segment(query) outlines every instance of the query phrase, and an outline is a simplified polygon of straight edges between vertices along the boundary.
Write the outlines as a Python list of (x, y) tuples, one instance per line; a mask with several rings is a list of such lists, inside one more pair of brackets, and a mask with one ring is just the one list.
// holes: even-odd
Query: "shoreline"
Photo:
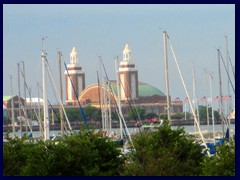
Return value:
[[(193, 126), (194, 124), (194, 120), (192, 119), (188, 120), (171, 120), (171, 125), (174, 126)], [(78, 130), (82, 128), (87, 126), (83, 123), (81, 122), (72, 122), (71, 124), (72, 130)], [(91, 120), (89, 124), (87, 124), (88, 128), (97, 129), (101, 129), (101, 123), (97, 122), (91, 122)], [(51, 124), (50, 127), (51, 130), (61, 130), (61, 126), (60, 123), (54, 123), (56, 124)], [(131, 128), (138, 127), (136, 124), (136, 121), (126, 121), (127, 127)], [(12, 126), (10, 125), (8, 126), (3, 126), (3, 132), (13, 131), (12, 130)], [(119, 128), (119, 122), (115, 121), (113, 121), (112, 124), (112, 128)], [(201, 120), (200, 123), (200, 125), (208, 125), (207, 120)], [(39, 131), (39, 126), (32, 126), (32, 131)], [(151, 124), (147, 121), (149, 120), (144, 120), (143, 119), (142, 124)], [(20, 130), (20, 126), (15, 126), (15, 131), (19, 131)], [(22, 132), (25, 132), (26, 130), (26, 126), (22, 126)], [(222, 121), (218, 121), (214, 123), (217, 125), (222, 123), (220, 122)], [(231, 120), (231, 124), (235, 124), (235, 120)], [(212, 125), (212, 121), (210, 119), (209, 121), (209, 125)], [(27, 131), (30, 131), (29, 127), (27, 127)]]

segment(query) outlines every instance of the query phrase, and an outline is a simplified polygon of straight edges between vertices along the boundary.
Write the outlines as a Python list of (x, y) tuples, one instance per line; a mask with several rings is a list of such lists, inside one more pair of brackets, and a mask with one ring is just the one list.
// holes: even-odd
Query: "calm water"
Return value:
[[(190, 133), (191, 132), (195, 132), (195, 130), (199, 130), (196, 127), (192, 126), (181, 126), (184, 127), (186, 132)], [(207, 131), (212, 131), (213, 128), (212, 125), (201, 125), (200, 128), (203, 131), (209, 130)], [(222, 125), (215, 125), (215, 131), (216, 133), (219, 132), (221, 133), (222, 131)], [(140, 130), (137, 128), (128, 128), (129, 133), (132, 134), (137, 132)], [(231, 124), (230, 127), (230, 131), (231, 135), (234, 134), (235, 134), (235, 124)], [(38, 131), (33, 131), (33, 137), (41, 137), (42, 135), (43, 134)], [(50, 136), (57, 135), (61, 132), (59, 130), (57, 131), (50, 131)], [(112, 128), (112, 132), (114, 131), (117, 133), (115, 134), (120, 134), (120, 129), (118, 128)], [(21, 136), (21, 134), (20, 132), (16, 132), (15, 135), (19, 137)], [(177, 126), (172, 126), (172, 129), (177, 129)], [(13, 137), (13, 133), (10, 133), (10, 137)], [(23, 134), (26, 132), (21, 133)], [(226, 128), (225, 129), (226, 131)]]

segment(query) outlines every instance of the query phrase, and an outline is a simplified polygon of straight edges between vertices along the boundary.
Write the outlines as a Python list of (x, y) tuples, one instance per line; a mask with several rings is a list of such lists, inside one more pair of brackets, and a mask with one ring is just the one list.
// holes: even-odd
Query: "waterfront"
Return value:
[[(184, 127), (185, 131), (188, 133), (196, 132), (197, 131), (197, 127), (192, 126), (194, 125), (189, 125), (187, 126), (181, 126), (179, 127)], [(213, 127), (211, 126), (213, 125), (200, 125), (200, 127), (201, 131), (208, 132), (212, 132)], [(215, 130), (215, 134), (220, 135), (222, 134), (222, 125), (218, 124), (214, 126)], [(134, 134), (140, 131), (138, 127), (130, 127), (132, 128), (128, 128), (130, 134)], [(58, 135), (62, 132), (59, 130), (50, 130), (50, 136), (53, 136)], [(41, 132), (39, 131), (33, 131), (32, 133), (33, 137), (39, 137), (43, 136)], [(230, 127), (230, 133), (231, 135), (235, 135), (235, 124), (231, 124)], [(118, 128), (112, 128), (112, 132), (115, 132), (116, 134), (120, 134), (120, 129)], [(16, 131), (18, 132), (15, 132), (15, 136), (19, 137), (21, 136), (21, 132), (20, 131)], [(172, 126), (172, 129), (176, 129), (180, 126)], [(10, 137), (13, 137), (13, 133), (11, 132), (9, 133)], [(23, 131), (22, 134), (22, 135), (25, 133), (29, 133), (29, 131), (27, 132)], [(96, 130), (99, 131), (99, 128), (94, 129)], [(73, 131), (79, 131), (79, 129), (77, 129)], [(69, 130), (68, 132), (70, 132)]]

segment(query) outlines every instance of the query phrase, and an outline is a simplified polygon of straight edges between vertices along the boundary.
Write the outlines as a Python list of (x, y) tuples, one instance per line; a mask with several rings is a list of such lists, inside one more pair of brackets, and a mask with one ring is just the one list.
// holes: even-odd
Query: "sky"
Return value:
[[(65, 4), (60, 5), (54, 4), (41, 5), (17, 4), (3, 4), (3, 95), (11, 95), (10, 74), (13, 78), (13, 94), (18, 94), (18, 76), (17, 63), (25, 64), (26, 82), (31, 91), (32, 97), (37, 97), (37, 83), (42, 84), (41, 50), (42, 46), (42, 37), (48, 36), (43, 42), (47, 53), (47, 58), (58, 88), (58, 60), (57, 51), (61, 50), (64, 62), (69, 63), (69, 56), (74, 45), (78, 53), (79, 61), (85, 71), (86, 87), (97, 82), (97, 72), (99, 68), (99, 56), (101, 56), (107, 71), (109, 79), (115, 80), (114, 58), (118, 56), (122, 60), (122, 51), (127, 43), (132, 52), (132, 58), (138, 70), (138, 77), (139, 81), (145, 82), (158, 88), (165, 94), (164, 60), (163, 29), (169, 34), (168, 49), (169, 84), (171, 99), (177, 98), (184, 99), (186, 95), (175, 63), (173, 54), (170, 48), (170, 41), (174, 51), (190, 96), (193, 97), (193, 84), (192, 67), (194, 67), (197, 97), (210, 96), (209, 78), (207, 78), (204, 69), (213, 74), (213, 96), (219, 96), (219, 82), (217, 49), (219, 48), (223, 58), (226, 62), (226, 35), (230, 58), (235, 69), (235, 4), (229, 4), (138, 4), (133, 5), (125, 4), (73, 4), (69, 5)], [(227, 74), (222, 63), (221, 66), (223, 95), (227, 95)], [(48, 99), (54, 104), (55, 100), (51, 86), (48, 81)], [(235, 89), (235, 81), (232, 71), (229, 71), (230, 77)], [(63, 92), (65, 100), (65, 81), (63, 77)], [(23, 81), (21, 77), (21, 95), (23, 95)], [(230, 85), (230, 93), (234, 98), (235, 94)], [(65, 67), (62, 63), (62, 73)]]

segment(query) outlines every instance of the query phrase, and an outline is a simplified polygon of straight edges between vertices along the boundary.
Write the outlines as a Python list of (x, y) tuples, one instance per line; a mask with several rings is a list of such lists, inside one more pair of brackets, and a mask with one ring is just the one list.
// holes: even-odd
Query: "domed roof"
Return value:
[[(87, 104), (89, 103), (97, 105), (99, 102), (99, 84), (93, 84), (89, 86), (81, 92), (78, 98), (82, 104)], [(143, 98), (148, 98), (148, 96), (151, 100), (152, 102), (152, 97), (155, 96), (163, 96), (165, 97), (164, 93), (162, 92), (157, 88), (153, 86), (146, 83), (140, 82), (138, 82), (138, 96), (140, 99)], [(111, 100), (114, 96), (114, 99), (117, 99), (117, 90), (116, 81), (110, 81), (110, 89), (106, 84), (105, 86), (101, 86), (102, 89), (113, 92), (112, 94), (111, 92)]]
[(140, 97), (149, 96), (157, 95), (161, 96), (165, 96), (165, 94), (157, 88), (153, 86), (143, 82), (139, 82), (138, 84), (139, 94)]
[[(144, 97), (156, 95), (163, 96), (165, 96), (165, 94), (157, 88), (149, 84), (142, 82), (138, 82), (139, 97)], [(117, 95), (117, 91), (116, 82), (112, 82), (111, 85), (111, 87), (116, 95)]]

